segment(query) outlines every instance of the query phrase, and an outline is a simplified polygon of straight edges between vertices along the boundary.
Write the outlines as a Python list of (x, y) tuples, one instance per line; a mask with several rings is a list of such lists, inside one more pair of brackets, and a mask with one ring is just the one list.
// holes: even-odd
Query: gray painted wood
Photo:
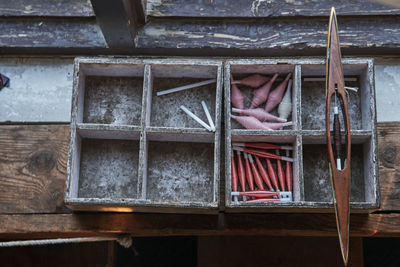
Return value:
[[(196, 49), (200, 48), (225, 49), (235, 49), (255, 51), (259, 50), (259, 53), (275, 55), (290, 52), (294, 54), (319, 51), (322, 55), (325, 50), (328, 22), (327, 18), (296, 18), (296, 20), (245, 20), (241, 21), (233, 20), (158, 20), (150, 21), (138, 32), (135, 42), (138, 48), (146, 48), (150, 49), (163, 48), (175, 49), (179, 48)], [(350, 48), (365, 49), (373, 47), (375, 50), (379, 48), (400, 48), (400, 20), (396, 17), (358, 18), (343, 18), (339, 20), (339, 34), (343, 52)]]
[[(315, 209), (331, 209), (330, 186), (327, 162), (324, 157), (326, 148), (325, 131), (319, 130), (324, 128), (324, 115), (325, 111), (323, 107), (325, 93), (324, 84), (316, 85), (319, 89), (314, 86), (310, 86), (303, 82), (302, 77), (313, 76), (323, 76), (325, 72), (325, 59), (321, 58), (287, 59), (277, 58), (273, 59), (240, 59), (226, 61), (225, 66), (225, 133), (226, 137), (225, 188), (225, 203), (227, 212), (246, 211), (247, 207), (254, 211), (272, 211), (276, 209), (292, 211), (311, 212)], [(231, 144), (235, 142), (247, 142), (270, 142), (284, 145), (291, 144), (294, 148), (292, 156), (294, 160), (293, 167), (293, 202), (271, 202), (247, 203), (243, 201), (235, 202), (231, 196)], [(353, 75), (358, 77), (359, 94), (349, 96), (352, 98), (359, 98), (358, 103), (351, 112), (359, 115), (350, 114), (350, 121), (355, 120), (361, 121), (356, 125), (355, 136), (351, 139), (355, 141), (352, 146), (352, 189), (351, 208), (360, 212), (369, 212), (378, 208), (380, 203), (379, 194), (376, 125), (375, 94), (373, 59), (342, 58), (344, 75)], [(236, 125), (230, 117), (231, 104), (230, 99), (230, 79), (231, 73), (235, 77), (252, 73), (271, 75), (275, 73), (285, 76), (288, 72), (292, 72), (294, 83), (292, 90), (293, 103), (292, 116), (295, 125), (290, 129), (278, 130), (274, 131), (248, 130)], [(318, 125), (311, 128), (309, 123), (312, 116), (319, 117), (315, 121)], [(242, 89), (245, 97), (251, 99), (251, 94)], [(310, 91), (313, 97), (309, 97)]]
[[(71, 113), (71, 134), (67, 170), (65, 201), (72, 209), (120, 211), (122, 207), (139, 211), (155, 211), (186, 212), (194, 210), (198, 212), (217, 212), (219, 204), (220, 161), (222, 86), (222, 61), (209, 59), (200, 59), (114, 58), (79, 58), (75, 60), (73, 98)], [(178, 118), (166, 127), (158, 119), (151, 123), (151, 115), (159, 111), (165, 113), (169, 110), (174, 110), (167, 116), (181, 118), (184, 113), (180, 111), (178, 103), (190, 107), (196, 103), (201, 107), (200, 103), (209, 88), (197, 88), (183, 92), (174, 93), (173, 98), (159, 97), (152, 93), (160, 89), (154, 81), (158, 78), (186, 83), (190, 77), (207, 79), (214, 78), (218, 81), (213, 86), (213, 91), (206, 100), (216, 125), (216, 132), (208, 132), (200, 126), (181, 124)], [(102, 114), (112, 113), (118, 107), (118, 116), (124, 117), (132, 113), (131, 108), (135, 109), (135, 120), (123, 120), (121, 125), (119, 118), (107, 116), (104, 120)], [(94, 85), (91, 81), (95, 75), (102, 81)], [(134, 145), (134, 157), (125, 147)], [(96, 121), (87, 121), (92, 115), (96, 117)], [(126, 77), (135, 77), (133, 84), (131, 78), (126, 82)], [(104, 164), (112, 160), (115, 164)], [(88, 144), (96, 144), (94, 148)]]
[(70, 116), (73, 74), (73, 58), (0, 58), (0, 72), (10, 78), (10, 87), (3, 88), (0, 92), (0, 122), (10, 121), (15, 122), (70, 122)]
[(400, 87), (400, 62), (398, 61), (391, 62), (381, 62), (375, 65), (375, 75), (377, 110), (377, 119), (382, 122), (387, 121), (400, 121), (400, 93), (399, 95)]
[(94, 19), (84, 20), (58, 19), (48, 19), (36, 18), (34, 19), (9, 19), (1, 21), (0, 26), (0, 48), (9, 48), (22, 47), (27, 48), (27, 52), (33, 48), (106, 48), (106, 43), (99, 27)]
[(329, 16), (331, 6), (335, 6), (336, 11), (339, 16), (350, 15), (391, 15), (400, 14), (400, 9), (369, 1), (361, 0), (342, 1), (324, 0), (315, 1), (299, 0), (294, 1), (280, 0), (271, 1), (255, 0), (236, 0), (233, 5), (232, 0), (147, 0), (147, 15), (154, 17), (216, 17), (220, 18), (231, 17), (273, 17), (312, 16)]
[(90, 0), (65, 0), (61, 1), (49, 0), (14, 0), (10, 1), (0, 1), (0, 16), (16, 16), (20, 17), (24, 16), (28, 17), (29, 16), (63, 17), (93, 17), (94, 13), (91, 5)]

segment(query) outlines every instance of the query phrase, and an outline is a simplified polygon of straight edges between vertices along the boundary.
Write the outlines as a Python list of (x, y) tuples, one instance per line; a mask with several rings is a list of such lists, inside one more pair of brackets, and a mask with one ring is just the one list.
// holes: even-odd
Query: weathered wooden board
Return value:
[[(206, 236), (204, 237), (198, 237), (198, 267), (230, 267), (253, 266), (317, 266), (334, 267), (341, 266), (342, 258), (336, 237), (289, 237), (243, 236)], [(350, 240), (349, 259), (349, 266), (357, 267), (363, 267), (363, 245), (362, 238), (353, 238)]]
[(27, 51), (33, 48), (105, 48), (106, 46), (105, 40), (99, 27), (96, 23), (95, 19), (80, 20), (59, 18), (59, 19), (26, 18), (24, 19), (2, 19), (0, 23), (0, 48), (22, 47), (29, 48)]
[(400, 9), (369, 1), (361, 0), (343, 1), (323, 0), (316, 1), (298, 0), (294, 1), (280, 0), (271, 1), (257, 0), (236, 0), (234, 4), (229, 0), (216, 0), (212, 1), (208, 0), (147, 0), (147, 15), (155, 17), (217, 17), (221, 18), (228, 17), (265, 17), (310, 16), (329, 16), (330, 8), (334, 5), (338, 16), (349, 15), (357, 16), (360, 15), (391, 15), (400, 14)]
[(58, 17), (93, 17), (94, 13), (91, 5), (90, 0), (65, 0), (61, 1), (47, 0), (14, 0), (10, 1), (0, 1), (0, 16), (16, 16), (20, 17), (25, 16), (35, 16)]
[(2, 125), (0, 128), (0, 213), (44, 213), (65, 212), (66, 209), (63, 204), (67, 158), (69, 130), (69, 126), (65, 125), (28, 125), (12, 126)]
[[(334, 214), (236, 214), (202, 215), (165, 214), (139, 213), (130, 214), (122, 213), (76, 213), (72, 214), (16, 214), (0, 215), (0, 238), (8, 239), (19, 238), (43, 238), (89, 236), (106, 236), (124, 234), (130, 234), (134, 236), (178, 236), (197, 235), (201, 236), (222, 235), (257, 235), (280, 236), (326, 236), (337, 237), (337, 230)], [(400, 214), (352, 214), (351, 219), (350, 233), (352, 237), (382, 237), (387, 236), (400, 237)]]
[[(185, 48), (240, 49), (243, 53), (251, 51), (260, 50), (258, 54), (268, 54), (276, 56), (278, 52), (286, 54), (290, 52), (297, 55), (302, 51), (311, 50), (322, 55), (325, 53), (328, 24), (328, 18), (296, 18), (296, 20), (289, 19), (275, 20), (214, 20), (153, 20), (146, 24), (137, 34), (135, 43), (138, 48), (154, 49), (159, 48), (180, 49)], [(358, 48), (358, 53), (362, 53), (362, 49), (374, 48), (375, 52), (380, 48), (400, 48), (400, 20), (395, 17), (387, 17), (343, 18), (339, 19), (339, 33), (342, 50), (345, 54), (347, 49)]]
[(70, 120), (73, 72), (73, 58), (62, 58), (0, 58), (0, 72), (10, 78), (10, 87), (3, 88), (0, 92), (0, 122), (4, 122), (8, 121), (15, 122), (63, 122), (68, 123)]
[(379, 160), (380, 161), (379, 168), (380, 180), (381, 202), (381, 209), (387, 211), (398, 211), (400, 202), (400, 153), (400, 132), (399, 123), (391, 123), (387, 122), (378, 124), (378, 128)]

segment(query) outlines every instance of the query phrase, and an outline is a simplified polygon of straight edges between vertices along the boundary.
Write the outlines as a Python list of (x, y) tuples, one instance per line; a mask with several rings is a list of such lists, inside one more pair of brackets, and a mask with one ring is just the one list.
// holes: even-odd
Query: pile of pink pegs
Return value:
[[(294, 150), (292, 146), (264, 143), (233, 143), (231, 157), (231, 173), (232, 197), (235, 202), (239, 202), (239, 196), (242, 201), (249, 202), (287, 202), (292, 201), (293, 179), (293, 175), (291, 163), (294, 161), (290, 156), (290, 150)], [(280, 155), (280, 150), (284, 150), (286, 154), (283, 156)], [(241, 189), (239, 192), (239, 184)]]
[[(246, 129), (265, 130), (278, 130), (284, 127), (293, 125), (293, 122), (287, 120), (292, 110), (291, 91), (292, 84), (291, 73), (288, 73), (285, 78), (275, 89), (271, 91), (272, 86), (278, 77), (278, 74), (274, 74), (271, 78), (269, 77), (258, 74), (251, 75), (241, 80), (234, 80), (233, 74), (231, 77), (231, 97), (232, 113), (237, 113), (238, 115), (231, 114), (231, 118), (235, 119), (239, 123)], [(258, 88), (253, 92), (253, 96), (249, 108), (245, 110), (244, 101), (244, 95), (238, 87), (237, 84), (253, 88)], [(280, 115), (278, 117), (270, 113), (275, 111)], [(266, 103), (264, 108), (258, 107), (264, 103)]]

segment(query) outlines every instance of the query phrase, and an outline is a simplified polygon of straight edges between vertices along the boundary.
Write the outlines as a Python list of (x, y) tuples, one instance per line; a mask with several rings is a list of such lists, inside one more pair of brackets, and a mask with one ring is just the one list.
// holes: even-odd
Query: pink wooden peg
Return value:
[[(244, 107), (244, 97), (242, 93), (239, 89), (235, 84), (231, 84), (231, 100), (232, 106), (237, 107), (235, 108), (243, 109)], [(231, 76), (231, 82), (233, 79), (232, 74)]]
[(231, 115), (231, 118), (235, 119), (238, 123), (240, 123), (243, 127), (247, 129), (266, 130), (273, 130), (266, 125), (265, 125), (257, 119), (253, 117), (247, 116), (239, 116)]
[(251, 104), (250, 109), (254, 108), (265, 102), (268, 97), (268, 95), (272, 85), (278, 76), (278, 74), (275, 74), (271, 79), (270, 81), (263, 85), (258, 89), (254, 92), (253, 97)]
[(241, 80), (239, 80), (233, 81), (233, 84), (239, 84), (247, 86), (254, 88), (256, 88), (264, 84), (270, 80), (272, 78), (258, 74), (253, 74)]
[(244, 153), (245, 165), (246, 175), (246, 179), (248, 183), (249, 187), (251, 191), (254, 191), (254, 180), (250, 165), (247, 153)]
[(248, 109), (242, 109), (232, 108), (232, 112), (238, 113), (241, 115), (250, 116), (255, 118), (261, 121), (261, 122), (268, 121), (286, 122), (288, 120), (280, 118), (267, 112), (263, 109), (262, 108)]
[(281, 101), (289, 80), (291, 76), (291, 73), (290, 73), (286, 76), (285, 80), (278, 85), (275, 90), (271, 91), (271, 93), (269, 94), (267, 102), (265, 107), (265, 111), (269, 112), (273, 110)]

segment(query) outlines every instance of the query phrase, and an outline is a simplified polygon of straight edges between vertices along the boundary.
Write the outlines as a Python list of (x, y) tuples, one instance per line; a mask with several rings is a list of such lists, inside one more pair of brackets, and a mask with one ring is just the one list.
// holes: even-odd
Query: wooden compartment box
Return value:
[[(321, 58), (301, 59), (281, 59), (250, 59), (230, 60), (225, 63), (225, 86), (226, 174), (225, 203), (227, 212), (333, 212), (332, 196), (328, 166), (325, 130), (325, 60)], [(351, 212), (368, 212), (378, 209), (380, 204), (379, 194), (376, 125), (374, 74), (373, 60), (365, 58), (343, 58), (343, 67), (346, 86), (359, 88), (357, 92), (349, 91), (349, 112), (351, 128), (352, 149), (351, 184)], [(284, 202), (244, 202), (240, 196), (237, 202), (231, 195), (232, 190), (231, 177), (231, 155), (236, 152), (231, 150), (232, 144), (238, 142), (263, 142), (290, 145), (294, 148), (290, 155), (295, 160), (292, 164), (293, 172), (293, 180), (292, 201)], [(280, 78), (275, 82), (271, 89), (272, 91), (288, 73), (292, 73), (292, 112), (288, 119), (294, 122), (293, 126), (285, 127), (281, 130), (249, 130), (244, 128), (230, 117), (231, 111), (231, 73), (236, 81), (253, 73), (263, 74), (269, 76), (278, 73)], [(249, 107), (254, 89), (239, 84), (239, 88), (243, 92), (245, 101), (245, 108)], [(277, 115), (277, 107), (271, 113)]]
[[(217, 212), (219, 207), (220, 158), (222, 85), (222, 62), (215, 60), (187, 59), (126, 58), (76, 58), (75, 65), (70, 144), (67, 170), (66, 205), (75, 210), (165, 212)], [(201, 104), (202, 99), (206, 102), (216, 127), (216, 132), (209, 132), (190, 118), (180, 109), (180, 105), (184, 105), (204, 121), (208, 122)], [(214, 78), (217, 82), (204, 86), (157, 97), (157, 91), (194, 83)]]

